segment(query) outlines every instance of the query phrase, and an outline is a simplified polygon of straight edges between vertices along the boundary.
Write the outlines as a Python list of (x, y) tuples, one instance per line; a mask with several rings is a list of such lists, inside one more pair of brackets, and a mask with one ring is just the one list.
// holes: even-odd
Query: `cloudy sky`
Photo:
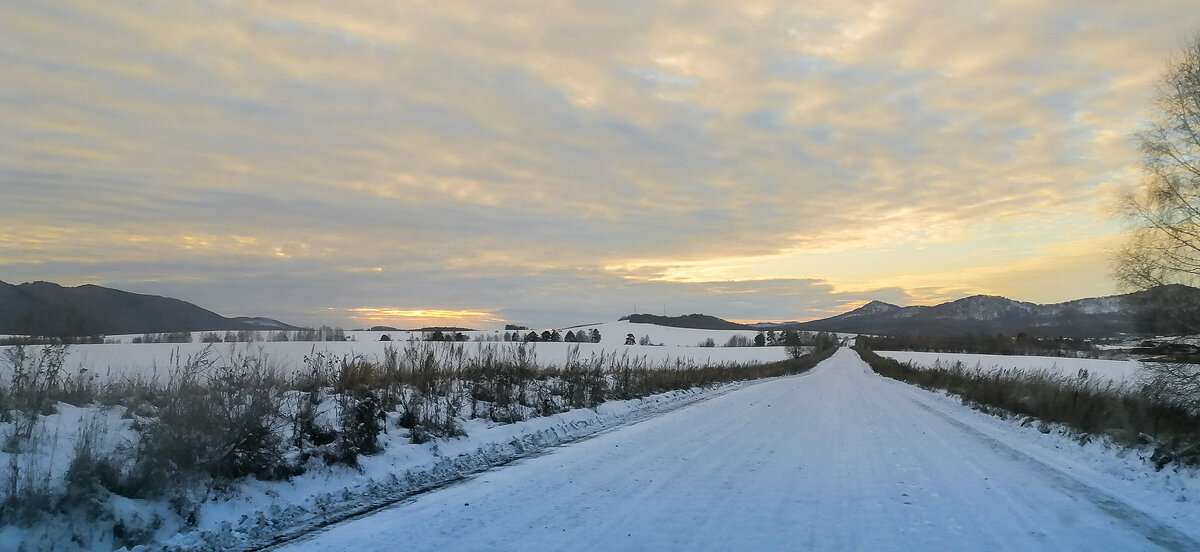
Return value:
[(1195, 0), (964, 1), (922, 0), (499, 2), (0, 1), (0, 281), (98, 285), (178, 297), (227, 315), (265, 315), (300, 324), (496, 327), (506, 321), (540, 327), (609, 320), (633, 311), (675, 314), (702, 312), (739, 320), (801, 320), (832, 315), (873, 299), (926, 305), (982, 292), (1042, 303), (1116, 293), (1107, 258), (1123, 227), (1112, 215), (1115, 194), (1140, 178), (1131, 135), (1151, 116), (1156, 81), (1167, 62), (1200, 28)]

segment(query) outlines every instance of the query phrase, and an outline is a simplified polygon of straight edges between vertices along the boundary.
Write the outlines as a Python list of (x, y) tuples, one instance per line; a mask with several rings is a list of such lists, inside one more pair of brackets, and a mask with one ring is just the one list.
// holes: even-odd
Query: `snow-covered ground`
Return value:
[(968, 409), (953, 399), (876, 376), (854, 352), (844, 349), (806, 375), (761, 382), (498, 469), (483, 472), (461, 483), (412, 498), (371, 515), (336, 525), (285, 546), (281, 550), (873, 550), (1200, 550), (1200, 483), (1194, 473), (1156, 472), (1135, 454), (1120, 455), (1095, 442), (1084, 447), (1057, 433), (1047, 434)]
[[(616, 427), (629, 424), (751, 384), (742, 381), (712, 388), (674, 391), (640, 399), (606, 402), (593, 409), (581, 409), (506, 425), (473, 418), (465, 423), (466, 436), (412, 445), (405, 430), (396, 428), (395, 413), (386, 423), (390, 430), (379, 437), (385, 452), (360, 458), (358, 469), (341, 465), (325, 466), (314, 459), (307, 472), (288, 481), (259, 481), (251, 478), (220, 492), (210, 491), (186, 507), (196, 519), (194, 527), (180, 534), (180, 519), (166, 502), (116, 498), (116, 519), (133, 530), (148, 528), (158, 544), (146, 548), (155, 551), (165, 545), (178, 550), (237, 550), (262, 545), (275, 538), (301, 532), (457, 479), (474, 472)], [(82, 427), (97, 425), (100, 450), (113, 450), (121, 441), (132, 442), (136, 437), (122, 408), (74, 407), (60, 402), (57, 413), (44, 418), (43, 432), (52, 438), (35, 453), (18, 458), (20, 469), (35, 467), (54, 489), (62, 486), (72, 450)], [(113, 519), (100, 520), (53, 520), (53, 525), (19, 527), (0, 519), (0, 552), (39, 550), (113, 550)], [(13, 456), (0, 450), (0, 465), (8, 466)], [(7, 423), (0, 423), (0, 434), (5, 434)]]
[(1076, 377), (1080, 370), (1086, 370), (1089, 377), (1111, 381), (1118, 384), (1131, 383), (1137, 379), (1142, 364), (1133, 360), (1126, 361), (1053, 357), (947, 353), (896, 351), (876, 351), (878, 355), (924, 367), (933, 367), (937, 362), (946, 367), (960, 361), (966, 368), (988, 370), (1017, 369), (1027, 371), (1043, 370), (1064, 375), (1068, 377)]
[[(766, 362), (786, 359), (787, 355), (784, 347), (721, 347), (732, 335), (739, 334), (754, 339), (755, 331), (696, 330), (623, 322), (615, 322), (572, 328), (573, 331), (597, 329), (602, 333), (600, 343), (568, 343), (560, 342), (528, 343), (523, 346), (535, 353), (537, 363), (544, 366), (562, 365), (572, 348), (577, 347), (581, 359), (601, 354), (643, 359), (652, 365), (681, 361), (699, 364)], [(119, 343), (70, 346), (64, 367), (67, 375), (93, 377), (106, 381), (125, 378), (155, 378), (165, 381), (178, 363), (198, 354), (209, 345), (199, 342), (203, 332), (193, 332), (193, 342), (184, 344), (162, 343), (132, 343), (134, 336), (108, 336)], [(216, 343), (211, 345), (215, 353), (229, 357), (237, 354), (264, 355), (285, 373), (302, 368), (304, 357), (322, 350), (336, 357), (359, 356), (372, 361), (380, 361), (387, 346), (402, 347), (409, 338), (421, 339), (420, 332), (380, 332), (350, 331), (345, 334), (353, 341), (335, 342), (289, 342)], [(461, 344), (469, 353), (486, 346), (513, 350), (522, 344), (514, 342), (481, 342), (469, 341)], [(634, 334), (637, 339), (649, 335), (651, 342), (662, 346), (624, 345), (627, 334)], [(466, 332), (468, 339), (503, 336), (503, 331)], [(711, 338), (718, 347), (701, 347), (697, 345)], [(0, 377), (5, 377), (5, 366), (0, 365)], [(386, 333), (393, 341), (379, 341)]]
[[(118, 517), (133, 527), (156, 527), (156, 541), (185, 549), (240, 549), (265, 543), (280, 535), (300, 537), (281, 548), (292, 550), (617, 550), (634, 549), (993, 550), (1200, 550), (1200, 480), (1194, 472), (1152, 469), (1143, 452), (1111, 450), (1097, 440), (1083, 446), (1058, 432), (1042, 432), (968, 409), (954, 399), (876, 376), (852, 351), (844, 349), (806, 375), (671, 393), (503, 425), (480, 420), (468, 421), (466, 437), (410, 445), (402, 429), (382, 435), (386, 452), (362, 458), (362, 469), (317, 465), (290, 481), (261, 482), (252, 479), (194, 502), (195, 530), (182, 534), (168, 504), (120, 498)], [(122, 409), (76, 408), (61, 403), (42, 429), (58, 443), (39, 458), (61, 482), (74, 438), (87, 423), (101, 426), (100, 441), (113, 443), (134, 438)], [(0, 550), (75, 549), (74, 535), (93, 535), (77, 544), (84, 549), (111, 550), (111, 520), (89, 528), (85, 519), (72, 524), (20, 529), (0, 521)], [(388, 504), (384, 509), (320, 529), (323, 525)]]

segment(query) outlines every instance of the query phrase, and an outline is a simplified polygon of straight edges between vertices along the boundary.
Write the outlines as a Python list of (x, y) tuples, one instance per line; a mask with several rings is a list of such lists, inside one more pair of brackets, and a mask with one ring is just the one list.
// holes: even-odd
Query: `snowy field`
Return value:
[[(526, 351), (532, 351), (537, 364), (544, 366), (562, 366), (572, 349), (578, 347), (579, 358), (586, 360), (594, 355), (626, 355), (632, 359), (642, 359), (652, 366), (677, 362), (701, 364), (767, 362), (786, 359), (787, 355), (784, 347), (720, 347), (734, 335), (743, 335), (753, 339), (757, 332), (683, 329), (625, 322), (615, 322), (572, 328), (573, 331), (597, 329), (601, 332), (601, 343), (576, 343), (550, 342), (525, 344)], [(74, 376), (81, 374), (107, 381), (129, 378), (155, 378), (165, 382), (174, 367), (199, 353), (210, 345), (199, 342), (203, 332), (192, 332), (193, 342), (188, 344), (160, 343), (132, 343), (133, 339), (141, 335), (108, 336), (118, 344), (71, 345), (64, 366), (67, 375)], [(380, 361), (387, 346), (402, 348), (408, 339), (421, 339), (420, 332), (379, 332), (349, 331), (345, 342), (289, 342), (216, 343), (211, 345), (215, 353), (226, 358), (239, 354), (264, 355), (285, 374), (303, 367), (305, 356), (324, 350), (337, 358), (360, 356), (369, 361)], [(476, 338), (500, 338), (504, 331), (465, 332), (469, 340), (460, 344), (468, 354), (487, 346), (511, 351), (522, 344), (514, 342), (493, 341), (475, 342)], [(637, 339), (649, 335), (651, 342), (662, 346), (624, 345), (626, 336), (632, 333)], [(718, 347), (698, 347), (706, 339), (712, 339)], [(0, 366), (0, 377), (6, 377), (5, 366)], [(388, 335), (392, 341), (379, 341), (383, 335)]]
[[(155, 541), (182, 549), (250, 549), (281, 535), (291, 539), (280, 550), (881, 550), (1200, 550), (1200, 480), (1192, 471), (1154, 470), (1144, 451), (1115, 451), (1096, 439), (1083, 446), (1059, 431), (1047, 433), (971, 410), (952, 398), (877, 376), (851, 350), (844, 349), (806, 374), (608, 403), (508, 425), (472, 419), (464, 436), (411, 445), (400, 430), (383, 434), (385, 452), (362, 458), (361, 470), (340, 465), (317, 467), (289, 481), (248, 481), (203, 498), (195, 513), (195, 529), (181, 534), (165, 503), (119, 499), (120, 517), (155, 527)], [(68, 441), (87, 423), (100, 424), (104, 443), (133, 439), (134, 433), (121, 407), (99, 410), (59, 404), (59, 412), (46, 418), (46, 430)], [(71, 526), (22, 529), (0, 523), (0, 550), (111, 549), (111, 533), (91, 542), (71, 543), (71, 535), (87, 525), (85, 520)], [(68, 455), (47, 451), (53, 472), (64, 473)], [(121, 349), (155, 345), (119, 345)]]
[(1069, 377), (1077, 377), (1081, 370), (1086, 370), (1089, 378), (1112, 382), (1116, 384), (1135, 383), (1142, 365), (1138, 361), (1130, 360), (1123, 361), (1056, 357), (945, 353), (899, 351), (876, 351), (878, 355), (924, 367), (933, 367), (937, 362), (946, 367), (960, 361), (968, 369), (981, 369), (987, 371), (1009, 369), (1017, 369), (1025, 371), (1038, 371), (1043, 370)]
[(844, 349), (808, 374), (759, 383), (470, 478), (464, 482), (413, 498), (369, 516), (339, 524), (280, 548), (288, 551), (487, 550), (834, 550), (914, 551), (1200, 550), (1200, 484), (1193, 473), (1156, 472), (1135, 455), (1119, 456), (1095, 442), (1084, 447), (1054, 432), (1047, 434), (968, 409), (954, 400), (875, 375), (853, 351)]

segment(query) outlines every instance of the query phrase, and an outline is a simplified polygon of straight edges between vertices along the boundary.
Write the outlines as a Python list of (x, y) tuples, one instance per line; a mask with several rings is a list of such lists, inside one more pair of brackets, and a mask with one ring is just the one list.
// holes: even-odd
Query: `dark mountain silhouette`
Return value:
[(671, 317), (646, 314), (632, 314), (620, 318), (621, 322), (627, 320), (633, 323), (653, 324), (662, 326), (695, 329), (724, 330), (754, 329), (753, 327), (728, 321), (720, 318), (701, 314), (693, 314)]
[(1082, 299), (1046, 305), (1018, 301), (996, 296), (977, 295), (933, 306), (900, 306), (879, 301), (872, 301), (854, 310), (825, 319), (803, 322), (739, 324), (708, 315), (696, 314), (672, 317), (643, 314), (633, 314), (620, 319), (633, 322), (684, 328), (730, 330), (785, 330), (824, 331), (896, 336), (953, 336), (1002, 334), (1013, 336), (1022, 333), (1036, 337), (1098, 338), (1143, 335), (1180, 335), (1200, 332), (1200, 289), (1181, 285), (1168, 285), (1150, 290), (1121, 295)]
[(781, 325), (775, 328), (901, 336), (944, 336), (997, 334), (1016, 335), (1020, 333), (1041, 337), (1114, 337), (1129, 335), (1188, 333), (1187, 327), (1199, 328), (1200, 289), (1178, 284), (1130, 294), (1084, 299), (1045, 305), (1016, 301), (1002, 297), (977, 295), (933, 306), (902, 307), (877, 301), (873, 301), (857, 309), (829, 318), (800, 323)]
[(16, 285), (0, 282), (0, 334), (52, 336), (72, 336), (218, 330), (293, 330), (298, 328), (269, 318), (251, 317), (228, 318), (178, 299), (133, 293), (89, 284), (76, 287), (64, 287), (50, 282), (35, 282)]

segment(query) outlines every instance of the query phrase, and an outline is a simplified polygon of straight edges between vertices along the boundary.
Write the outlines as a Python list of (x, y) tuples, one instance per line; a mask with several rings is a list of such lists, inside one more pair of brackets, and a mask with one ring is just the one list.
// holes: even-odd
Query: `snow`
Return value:
[(1098, 298), (1084, 299), (1066, 303), (1068, 305), (1074, 306), (1082, 312), (1086, 314), (1095, 314), (1118, 313), (1129, 308), (1126, 299), (1119, 297), (1102, 297)]
[(761, 382), (498, 469), (484, 472), (458, 484), (418, 496), (368, 516), (342, 523), (285, 546), (283, 550), (785, 550), (1200, 550), (1200, 487), (1194, 473), (1155, 472), (1135, 455), (1119, 456), (1096, 442), (1084, 448), (1056, 432), (1047, 434), (968, 409), (950, 398), (876, 376), (852, 351), (844, 349), (806, 375)]
[[(618, 322), (575, 327), (572, 331), (599, 329), (602, 339), (600, 343), (567, 343), (561, 342), (529, 343), (524, 346), (535, 353), (537, 363), (544, 366), (563, 365), (572, 347), (577, 347), (582, 359), (601, 354), (640, 358), (652, 365), (670, 364), (678, 361), (702, 364), (782, 361), (788, 355), (783, 347), (720, 347), (733, 335), (738, 334), (753, 338), (758, 332), (751, 330), (700, 330)], [(121, 343), (70, 345), (64, 366), (67, 375), (74, 377), (94, 377), (102, 381), (136, 378), (167, 380), (173, 367), (204, 350), (209, 344), (200, 343), (201, 332), (193, 332), (193, 343), (132, 343), (133, 336), (109, 336)], [(286, 374), (302, 367), (304, 356), (323, 350), (336, 358), (360, 356), (368, 360), (381, 361), (386, 346), (402, 347), (408, 339), (421, 339), (421, 332), (384, 332), (350, 331), (346, 335), (353, 341), (335, 342), (289, 342), (217, 343), (211, 345), (215, 352), (227, 358), (242, 354), (254, 355), (263, 354)], [(522, 344), (514, 342), (481, 342), (469, 341), (461, 344), (469, 353), (485, 346), (514, 349)], [(625, 345), (626, 335), (631, 333), (637, 338), (648, 335), (657, 346)], [(465, 333), (468, 338), (501, 336), (504, 331), (474, 331)], [(696, 346), (710, 337), (719, 346), (710, 348)], [(6, 366), (0, 365), (0, 377), (7, 377)], [(392, 341), (379, 341), (384, 334), (391, 336)]]
[[(955, 399), (875, 376), (853, 352), (844, 349), (806, 375), (669, 393), (505, 425), (475, 419), (464, 424), (468, 436), (415, 445), (389, 420), (382, 454), (362, 458), (361, 468), (315, 465), (289, 482), (247, 480), (196, 502), (196, 530), (179, 535), (171, 504), (116, 498), (116, 520), (162, 520), (155, 539), (180, 549), (239, 549), (264, 543), (278, 535), (302, 535), (285, 550), (414, 550), (821, 549), (920, 550), (1200, 549), (1200, 482), (1193, 471), (1154, 470), (1145, 451), (1114, 450), (1100, 440), (1081, 445), (1061, 431), (1048, 433), (969, 410)], [(57, 413), (43, 418), (41, 448), (23, 457), (59, 486), (81, 427), (95, 423), (102, 451), (137, 441), (123, 408), (77, 407), (59, 403)], [(622, 323), (602, 326), (606, 342), (579, 345), (580, 350), (635, 351), (639, 354), (727, 355), (738, 361), (782, 358), (782, 347), (713, 349), (673, 345), (698, 342), (710, 332)], [(993, 367), (1052, 368), (1072, 376), (1081, 366), (1094, 375), (1118, 379), (1136, 371), (1136, 363), (1077, 359), (891, 352), (881, 355)], [(199, 343), (74, 346), (71, 362), (108, 364), (143, 376), (152, 372), (138, 364), (150, 360), (165, 379), (171, 357), (202, 349)], [(0, 550), (69, 548), (75, 532), (87, 532), (85, 519), (74, 525), (20, 528), (0, 522)], [(317, 348), (341, 354), (381, 355), (385, 342), (359, 341), (331, 343), (254, 343), (273, 358), (299, 358)], [(549, 364), (573, 344), (538, 343), (538, 360)], [(650, 333), (663, 347), (627, 347), (610, 341)], [(310, 534), (312, 529), (388, 504), (384, 509)], [(110, 549), (111, 534), (92, 538), (84, 549)], [(8, 453), (0, 452), (0, 465), (9, 466)]]
[(420, 445), (410, 444), (403, 432), (393, 430), (381, 438), (386, 451), (378, 455), (361, 457), (359, 470), (343, 467), (321, 467), (287, 482), (251, 482), (232, 495), (205, 503), (197, 516), (201, 531), (175, 536), (168, 543), (185, 548), (215, 544), (222, 548), (258, 543), (271, 533), (271, 526), (284, 523), (303, 529), (353, 514), (365, 505), (384, 503), (452, 481), (475, 472), (617, 427), (635, 422), (742, 387), (747, 383), (735, 383), (711, 389), (676, 391), (636, 400), (606, 402), (594, 409), (577, 409), (562, 414), (502, 425), (476, 419), (465, 424), (466, 437), (440, 440)]
[(876, 351), (879, 355), (923, 367), (929, 368), (938, 363), (943, 366), (948, 366), (960, 361), (968, 369), (981, 369), (987, 371), (997, 371), (1007, 369), (1016, 369), (1026, 371), (1045, 370), (1051, 372), (1056, 372), (1068, 377), (1076, 377), (1080, 370), (1087, 370), (1090, 378), (1098, 378), (1118, 384), (1135, 383), (1142, 365), (1135, 360), (1109, 360), (1056, 357), (947, 353), (900, 351)]
[[(288, 481), (259, 481), (252, 478), (189, 505), (197, 523), (194, 530), (178, 534), (181, 520), (173, 512), (175, 504), (114, 497), (115, 517), (133, 527), (150, 527), (158, 542), (180, 549), (236, 549), (263, 544), (278, 535), (308, 529), (457, 479), (463, 476), (609, 429), (638, 421), (748, 385), (742, 381), (713, 388), (675, 391), (640, 399), (606, 402), (593, 409), (579, 409), (509, 425), (476, 419), (465, 422), (466, 437), (438, 440), (418, 445), (410, 443), (407, 430), (397, 429), (394, 412), (388, 422), (389, 431), (379, 436), (385, 452), (360, 458), (359, 468), (310, 462), (309, 471)], [(37, 479), (45, 478), (56, 490), (65, 485), (64, 476), (81, 429), (92, 422), (98, 426), (99, 452), (137, 441), (124, 407), (75, 407), (60, 402), (57, 413), (43, 418), (38, 449), (17, 457), (0, 450), (0, 466), (9, 466), (11, 460), (19, 460), (21, 469), (37, 468)], [(57, 520), (39, 527), (18, 527), (0, 520), (0, 552), (37, 549), (56, 550), (76, 549), (111, 550), (113, 518), (101, 520)], [(0, 435), (7, 434), (9, 425), (0, 421)]]

